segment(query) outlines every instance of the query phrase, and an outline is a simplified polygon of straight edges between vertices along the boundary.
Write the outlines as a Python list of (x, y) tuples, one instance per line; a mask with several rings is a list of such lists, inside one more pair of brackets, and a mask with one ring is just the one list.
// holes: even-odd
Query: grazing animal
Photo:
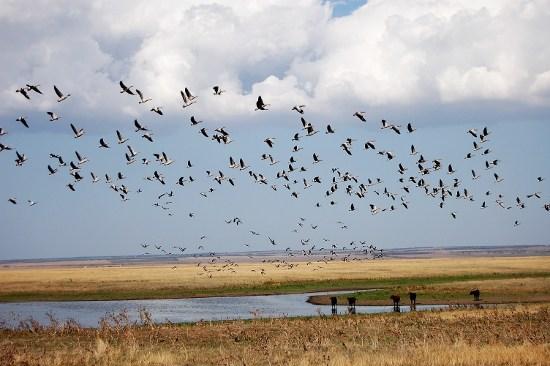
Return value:
[(474, 301), (479, 301), (480, 299), (480, 290), (476, 288), (474, 289), (472, 289), (469, 294), (474, 296)]
[(333, 315), (337, 314), (337, 297), (332, 297), (330, 298), (331, 302), (331, 306), (332, 312)]
[(348, 310), (349, 314), (355, 314), (356, 312), (356, 298), (354, 297), (349, 297), (347, 298), (348, 302)]
[(391, 295), (390, 298), (393, 302), (393, 308), (394, 312), (400, 312), (399, 304), (400, 302), (400, 297), (401, 296), (393, 294), (395, 295)]
[(409, 292), (409, 295), (411, 306), (414, 305), (416, 305), (416, 300), (417, 296), (416, 292)]

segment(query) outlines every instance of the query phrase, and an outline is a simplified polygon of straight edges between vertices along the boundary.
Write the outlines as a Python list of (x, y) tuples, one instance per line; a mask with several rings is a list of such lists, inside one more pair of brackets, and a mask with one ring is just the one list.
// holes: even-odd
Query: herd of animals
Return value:
[[(397, 294), (392, 294), (389, 298), (392, 302), (394, 312), (400, 312), (400, 308), (401, 296)], [(410, 302), (410, 310), (416, 310), (417, 300), (417, 292), (409, 292), (408, 294)], [(348, 312), (355, 314), (356, 299), (355, 297), (347, 297), (348, 305)], [(473, 288), (469, 293), (469, 295), (473, 296), (474, 304), (478, 305), (480, 300), (480, 290), (477, 288)], [(337, 313), (338, 298), (333, 295), (330, 299), (331, 301), (332, 313), (335, 314)]]
[[(325, 187), (323, 196), (315, 199), (314, 207), (327, 210), (339, 203), (338, 195), (347, 195), (349, 213), (360, 211), (358, 203), (373, 194), (386, 203), (382, 206), (369, 202), (367, 212), (371, 215), (384, 215), (397, 210), (409, 210), (411, 204), (410, 195), (415, 191), (432, 200), (443, 210), (449, 200), (464, 200), (485, 209), (491, 205), (506, 210), (525, 208), (530, 200), (542, 200), (542, 193), (538, 190), (510, 199), (488, 189), (478, 202), (467, 186), (479, 180), (481, 170), (486, 170), (496, 186), (504, 179), (499, 173), (500, 160), (494, 156), (488, 143), (491, 132), (488, 127), (468, 129), (465, 133), (471, 140), (471, 149), (465, 153), (464, 161), (475, 161), (477, 156), (482, 159), (466, 169), (470, 178), (457, 176), (457, 164), (426, 156), (411, 144), (408, 158), (398, 157), (396, 153), (382, 148), (374, 138), (357, 144), (355, 138), (344, 137), (338, 145), (345, 157), (360, 154), (373, 154), (395, 166), (395, 180), (401, 187), (399, 192), (388, 188), (381, 177), (365, 178), (356, 173), (333, 167), (318, 152), (310, 151), (307, 158), (300, 142), (304, 139), (320, 139), (322, 135), (338, 135), (334, 124), (327, 124), (321, 129), (308, 119), (306, 106), (298, 104), (289, 109), (299, 122), (297, 131), (288, 137), (294, 145), (286, 158), (276, 153), (279, 140), (275, 137), (267, 137), (263, 140), (265, 152), (256, 158), (227, 156), (227, 168), (270, 192), (287, 192), (293, 199), (300, 200), (313, 185)], [(121, 165), (140, 164), (149, 173), (144, 177), (129, 177), (122, 169), (117, 172), (98, 174), (91, 170), (84, 172), (93, 160), (77, 150), (71, 158), (55, 152), (50, 153), (50, 161), (39, 174), (66, 175), (67, 194), (78, 191), (81, 185), (103, 183), (124, 203), (131, 199), (137, 199), (145, 189), (157, 190), (158, 194), (152, 205), (168, 216), (174, 216), (173, 203), (177, 196), (182, 195), (186, 187), (200, 183), (196, 175), (182, 175), (174, 182), (167, 181), (164, 171), (176, 165), (176, 158), (162, 148), (152, 130), (139, 120), (130, 121), (134, 135), (121, 129), (113, 131), (119, 150)], [(316, 242), (307, 237), (297, 239), (297, 249), (293, 246), (282, 248), (272, 234), (261, 233), (253, 227), (245, 228), (245, 220), (235, 216), (225, 220), (225, 224), (247, 231), (254, 241), (264, 241), (285, 254), (277, 259), (263, 259), (267, 266), (258, 270), (258, 274), (264, 275), (268, 264), (285, 269), (293, 269), (300, 265), (317, 270), (330, 261), (354, 261), (384, 257), (384, 250), (365, 240), (355, 240), (345, 244), (325, 238)], [(188, 251), (188, 246), (153, 243), (142, 243), (143, 255), (179, 256), (192, 252), (202, 260), (196, 264), (202, 274), (210, 277), (217, 272), (225, 271), (234, 272), (238, 263), (208, 248), (208, 237), (205, 233)], [(219, 186), (239, 190), (238, 178), (219, 167), (204, 167), (206, 183), (198, 193), (203, 198), (214, 196)], [(190, 126), (199, 137), (223, 145), (236, 144), (227, 127), (207, 128), (201, 119), (190, 115)], [(120, 94), (131, 99), (161, 119), (166, 114), (162, 107), (152, 105), (152, 100), (141, 90), (119, 81)], [(63, 124), (63, 105), (71, 102), (71, 94), (54, 85), (53, 90), (59, 107), (47, 113), (48, 122)], [(412, 123), (401, 125), (383, 119), (380, 123), (381, 133), (393, 134), (396, 138), (417, 132)], [(26, 84), (15, 91), (31, 103), (37, 98), (50, 98), (45, 89), (36, 84)], [(0, 159), (11, 151), (15, 154), (15, 167), (22, 168), (29, 159), (20, 147), (13, 147), (0, 140)], [(185, 87), (179, 94), (181, 107), (189, 112), (200, 99)], [(299, 235), (305, 230), (323, 230), (318, 225), (300, 216), (291, 232)], [(142, 144), (154, 144), (160, 151), (150, 156), (140, 156), (134, 137)], [(86, 131), (74, 122), (66, 126), (76, 140), (86, 139)], [(25, 116), (19, 116), (10, 128), (31, 129), (34, 122)], [(362, 110), (349, 114), (357, 123), (375, 125)], [(258, 113), (269, 113), (270, 107), (260, 95), (252, 108)], [(98, 149), (112, 151), (116, 148), (107, 136), (98, 140)], [(326, 174), (308, 176), (311, 167), (324, 165)], [(337, 227), (325, 228), (328, 232), (349, 227), (343, 220), (337, 220)], [(310, 262), (300, 264), (285, 258), (298, 257), (312, 257)], [(212, 89), (215, 98), (223, 98), (225, 90), (215, 85)], [(183, 166), (197, 172), (198, 167), (188, 159)], [(7, 197), (8, 202), (15, 206), (21, 203), (19, 197)], [(0, 127), (0, 138), (5, 139), (8, 132), (8, 127)], [(534, 184), (541, 184), (545, 177), (531, 177)], [(448, 214), (451, 221), (457, 219), (458, 213), (451, 210)], [(539, 205), (550, 213), (550, 202)], [(38, 202), (28, 198), (27, 204), (34, 207)], [(142, 178), (147, 182), (148, 187), (141, 187)], [(187, 216), (192, 219), (196, 212), (188, 212)], [(414, 167), (406, 163), (406, 159), (411, 160)], [(514, 226), (520, 225), (520, 221), (515, 219)], [(251, 244), (244, 244), (248, 251)]]

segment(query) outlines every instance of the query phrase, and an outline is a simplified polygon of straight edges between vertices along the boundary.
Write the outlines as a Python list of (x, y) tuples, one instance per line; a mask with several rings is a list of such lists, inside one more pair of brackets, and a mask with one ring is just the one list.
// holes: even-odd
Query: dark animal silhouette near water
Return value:
[(349, 297), (347, 298), (348, 302), (348, 310), (349, 314), (355, 314), (356, 312), (356, 298), (354, 297)]
[(333, 315), (337, 314), (337, 297), (332, 297), (330, 298), (331, 302), (331, 306), (332, 312)]
[(479, 301), (480, 299), (480, 290), (476, 288), (474, 289), (472, 289), (469, 294), (474, 296), (474, 301)]
[(409, 292), (410, 304), (411, 310), (415, 310), (416, 308), (416, 300), (417, 296), (416, 292)]
[(391, 294), (390, 299), (393, 300), (393, 308), (394, 312), (400, 312), (399, 304), (400, 300), (400, 296), (398, 295), (392, 295)]

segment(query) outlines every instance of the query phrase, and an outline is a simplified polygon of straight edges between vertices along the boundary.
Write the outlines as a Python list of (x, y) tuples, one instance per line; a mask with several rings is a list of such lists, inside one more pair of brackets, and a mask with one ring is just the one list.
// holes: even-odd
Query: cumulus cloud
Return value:
[[(197, 103), (196, 110), (212, 117), (251, 116), (255, 99), (259, 93), (277, 110), (286, 110), (296, 103), (304, 103), (321, 113), (341, 110), (352, 105), (368, 107), (421, 106), (445, 108), (449, 104), (483, 101), (517, 104), (519, 108), (535, 104), (541, 109), (550, 106), (550, 49), (543, 35), (550, 33), (550, 1), (483, 0), (474, 2), (465, 0), (442, 1), (372, 0), (345, 17), (332, 17), (332, 4), (320, 0), (247, 2), (243, 1), (166, 1), (156, 5), (149, 1), (124, 1), (112, 2), (97, 0), (75, 4), (71, 2), (27, 1), (9, 2), (0, 10), (0, 28), (6, 52), (1, 54), (0, 93), (6, 102), (0, 109), (0, 114), (12, 113), (27, 103), (13, 91), (28, 81), (58, 84), (78, 95), (73, 104), (75, 111), (137, 116), (144, 109), (132, 100), (119, 98), (117, 82), (121, 79), (138, 86), (159, 105), (170, 111), (180, 110), (179, 90), (187, 86), (203, 100), (212, 94), (211, 87), (219, 83), (228, 92), (214, 103)], [(53, 101), (44, 101), (35, 105), (40, 110), (51, 108)]]

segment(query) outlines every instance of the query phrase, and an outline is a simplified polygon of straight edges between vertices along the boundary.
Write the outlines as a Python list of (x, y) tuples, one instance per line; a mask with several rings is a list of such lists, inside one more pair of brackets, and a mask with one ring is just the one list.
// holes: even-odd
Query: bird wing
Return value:
[(54, 90), (56, 94), (59, 98), (63, 97), (63, 93), (54, 85)]

